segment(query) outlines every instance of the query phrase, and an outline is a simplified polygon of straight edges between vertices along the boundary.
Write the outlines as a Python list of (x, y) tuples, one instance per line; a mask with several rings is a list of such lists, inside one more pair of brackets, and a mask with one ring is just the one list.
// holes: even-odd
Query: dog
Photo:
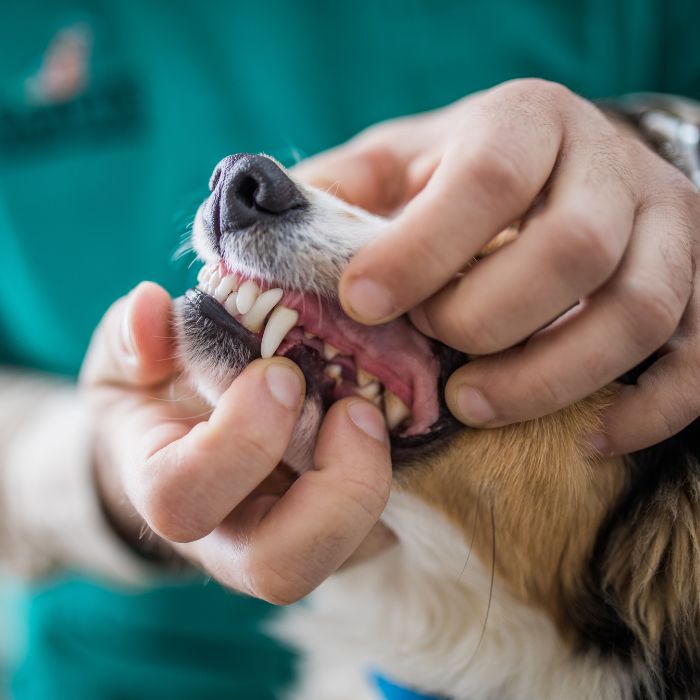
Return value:
[[(377, 700), (388, 683), (431, 697), (458, 700), (665, 700), (700, 697), (700, 434), (698, 421), (662, 444), (627, 457), (591, 456), (584, 439), (600, 428), (600, 414), (614, 398), (614, 385), (550, 416), (502, 428), (479, 431), (457, 423), (445, 406), (442, 390), (451, 372), (469, 358), (417, 332), (405, 316), (378, 327), (364, 327), (344, 315), (337, 300), (337, 282), (351, 255), (386, 228), (388, 222), (299, 181), (271, 157), (238, 153), (219, 162), (212, 175), (209, 195), (196, 212), (192, 244), (204, 264), (195, 287), (177, 303), (179, 351), (193, 385), (212, 405), (247, 364), (259, 356), (286, 355), (301, 367), (308, 383), (304, 407), (284, 461), (299, 473), (312, 467), (311, 456), (318, 427), (331, 402), (356, 393), (383, 408), (391, 438), (394, 487), (382, 520), (396, 534), (397, 544), (373, 558), (334, 574), (302, 604), (288, 608), (276, 624), (276, 633), (301, 652), (300, 680), (289, 696), (305, 700)], [(644, 369), (643, 365), (619, 380), (632, 384)]]

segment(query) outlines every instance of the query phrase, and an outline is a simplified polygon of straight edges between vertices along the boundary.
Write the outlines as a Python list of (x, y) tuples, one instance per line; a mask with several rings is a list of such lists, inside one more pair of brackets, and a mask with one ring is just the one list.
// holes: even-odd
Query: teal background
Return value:
[[(537, 76), (559, 81), (591, 99), (647, 89), (700, 97), (699, 3), (680, 0), (530, 0), (356, 0), (350, 3), (273, 0), (249, 2), (7, 0), (0, 7), (0, 284), (0, 361), (75, 376), (93, 329), (108, 305), (142, 279), (153, 279), (178, 295), (193, 281), (189, 258), (173, 259), (217, 160), (234, 151), (268, 152), (288, 164), (336, 144), (377, 121), (445, 105), (469, 93), (515, 77)], [(19, 669), (9, 678), (18, 699), (89, 698), (273, 698), (291, 677), (292, 659), (258, 631), (270, 608), (194, 581), (134, 594), (66, 574), (9, 597), (21, 630), (3, 626), (9, 643), (26, 638)], [(24, 86), (56, 31), (78, 21), (89, 27), (93, 37), (89, 88), (70, 105), (75, 115), (64, 123), (57, 108), (29, 105)], [(128, 86), (125, 98), (86, 118), (86, 105), (116, 85)], [(50, 125), (32, 142), (13, 142), (11, 121), (27, 125), (40, 118)]]

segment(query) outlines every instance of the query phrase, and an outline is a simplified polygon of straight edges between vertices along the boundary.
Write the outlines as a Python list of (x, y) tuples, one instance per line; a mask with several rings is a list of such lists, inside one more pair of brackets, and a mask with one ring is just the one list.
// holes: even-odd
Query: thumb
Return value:
[(81, 382), (85, 384), (113, 384), (140, 387), (152, 386), (160, 383), (173, 373), (175, 362), (175, 345), (171, 326), (172, 300), (163, 288), (151, 282), (142, 282), (127, 295), (114, 302), (108, 310), (93, 335), (81, 372)]
[(395, 210), (406, 199), (406, 180), (405, 167), (392, 149), (387, 146), (374, 144), (368, 145), (352, 141), (343, 145), (302, 161), (292, 169), (293, 174), (303, 182), (327, 191), (350, 204), (358, 206), (376, 214), (388, 214)]

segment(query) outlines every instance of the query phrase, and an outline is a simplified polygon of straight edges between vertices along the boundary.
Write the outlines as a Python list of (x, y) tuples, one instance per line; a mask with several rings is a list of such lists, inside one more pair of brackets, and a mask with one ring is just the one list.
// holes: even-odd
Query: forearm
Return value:
[(113, 531), (103, 514), (94, 484), (91, 464), (92, 450), (88, 417), (73, 385), (42, 375), (4, 369), (0, 373), (0, 559), (23, 575), (37, 577), (62, 568), (81, 570), (125, 583), (141, 584), (153, 577), (155, 570), (125, 545)]

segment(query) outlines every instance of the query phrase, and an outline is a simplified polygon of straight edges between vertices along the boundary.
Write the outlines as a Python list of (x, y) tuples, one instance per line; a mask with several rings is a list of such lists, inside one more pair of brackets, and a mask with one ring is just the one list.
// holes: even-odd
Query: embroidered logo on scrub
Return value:
[(92, 147), (106, 140), (133, 134), (142, 122), (142, 102), (138, 85), (131, 76), (113, 69), (100, 73), (94, 69), (94, 53), (95, 37), (88, 23), (82, 22), (69, 25), (58, 31), (49, 43), (36, 68), (24, 79), (21, 100), (3, 100), (0, 104), (0, 158), (11, 158), (38, 152), (43, 156), (64, 144), (75, 145), (83, 142)]

